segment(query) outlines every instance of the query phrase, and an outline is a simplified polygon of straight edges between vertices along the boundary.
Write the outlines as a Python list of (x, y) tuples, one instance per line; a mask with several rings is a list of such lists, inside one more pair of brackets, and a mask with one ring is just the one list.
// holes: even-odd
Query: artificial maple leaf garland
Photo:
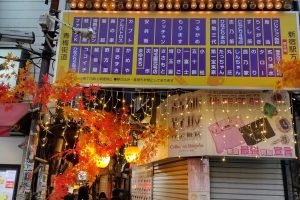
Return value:
[(282, 61), (281, 63), (275, 66), (275, 70), (276, 69), (282, 74), (282, 78), (278, 81), (277, 81), (275, 85), (275, 89), (278, 90), (285, 88), (300, 88), (300, 59), (296, 59), (294, 60)]

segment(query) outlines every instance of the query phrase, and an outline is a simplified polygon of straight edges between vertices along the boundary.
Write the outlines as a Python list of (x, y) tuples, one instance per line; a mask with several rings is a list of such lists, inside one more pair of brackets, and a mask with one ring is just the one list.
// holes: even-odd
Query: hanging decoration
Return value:
[(125, 159), (128, 160), (126, 161), (130, 163), (135, 161), (138, 157), (140, 152), (140, 149), (136, 146), (129, 146), (125, 148), (125, 153), (124, 151)]
[(300, 88), (300, 59), (295, 59), (297, 60), (290, 60), (281, 62), (280, 64), (275, 66), (276, 69), (281, 73), (282, 73), (282, 78), (278, 81), (276, 83), (275, 88), (276, 90), (280, 90), (284, 88)]
[[(37, 84), (32, 73), (32, 64), (28, 60), (25, 67), (19, 70), (18, 75), (14, 72), (10, 74), (1, 75), (1, 78), (8, 80), (13, 77), (18, 77), (18, 84), (13, 88), (6, 84), (0, 82), (0, 103), (15, 103), (27, 101), (40, 107), (40, 127), (45, 133), (40, 141), (40, 148), (46, 148), (48, 143), (48, 135), (52, 134), (50, 130), (50, 126), (54, 121), (53, 117), (49, 107), (50, 103), (63, 115), (60, 123), (64, 124), (62, 128), (60, 137), (62, 137), (64, 142), (64, 150), (60, 153), (55, 155), (50, 159), (66, 159), (72, 155), (76, 160), (73, 164), (69, 163), (68, 167), (64, 171), (53, 178), (54, 187), (49, 198), (50, 200), (61, 199), (67, 194), (68, 187), (74, 185), (78, 180), (78, 174), (83, 171), (87, 174), (86, 181), (92, 183), (100, 170), (109, 164), (111, 156), (118, 152), (120, 148), (132, 143), (132, 137), (130, 136), (131, 126), (130, 118), (128, 113), (132, 111), (134, 102), (133, 98), (129, 103), (130, 111), (126, 105), (124, 94), (122, 99), (118, 99), (116, 104), (111, 112), (106, 111), (107, 102), (112, 101), (112, 95), (108, 100), (104, 98), (98, 99), (97, 94), (102, 89), (98, 86), (92, 85), (87, 88), (81, 87), (75, 73), (71, 72), (66, 72), (59, 77), (54, 83), (50, 83), (47, 74), (42, 78), (42, 84)], [(151, 161), (156, 152), (156, 148), (165, 142), (167, 137), (172, 134), (171, 129), (167, 129), (160, 127), (146, 126), (139, 139), (144, 141), (141, 151), (134, 147), (127, 149), (127, 157), (139, 163), (145, 163)], [(145, 116), (151, 116), (151, 111), (153, 107), (154, 98), (147, 94), (147, 98), (142, 109)], [(75, 144), (71, 147), (65, 134), (67, 130), (72, 125), (77, 126), (77, 131), (74, 137)], [(3, 70), (9, 69), (15, 67), (9, 63), (17, 59), (10, 54), (2, 65)], [(121, 104), (121, 108), (116, 107), (117, 103)], [(100, 104), (102, 109), (96, 108)]]

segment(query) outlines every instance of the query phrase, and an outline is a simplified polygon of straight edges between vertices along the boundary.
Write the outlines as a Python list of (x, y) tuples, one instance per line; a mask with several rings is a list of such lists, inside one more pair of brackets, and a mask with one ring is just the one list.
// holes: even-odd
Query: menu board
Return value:
[(15, 183), (17, 171), (15, 170), (0, 170), (0, 200), (13, 200), (13, 196), (14, 192)]
[(64, 12), (63, 21), (72, 25), (76, 28), (93, 28), (93, 36), (89, 39), (80, 36), (67, 27), (62, 27), (61, 33), (56, 76), (60, 76), (62, 71), (73, 70), (78, 74), (81, 83), (86, 84), (116, 85), (142, 87), (149, 87), (154, 85), (168, 87), (212, 88), (216, 87), (235, 88), (257, 88), (261, 89), (272, 88), (274, 84), (282, 75), (275, 69), (274, 65), (279, 63), (282, 59), (288, 60), (297, 58), (299, 54), (297, 13), (292, 12), (286, 13), (260, 12), (219, 12), (215, 13), (199, 12), (144, 12)]

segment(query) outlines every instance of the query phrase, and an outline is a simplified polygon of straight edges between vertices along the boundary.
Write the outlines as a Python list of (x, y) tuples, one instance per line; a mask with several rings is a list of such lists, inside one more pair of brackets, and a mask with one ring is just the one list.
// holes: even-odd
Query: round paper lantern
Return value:
[(99, 156), (96, 161), (96, 166), (100, 168), (106, 168), (108, 165), (110, 161), (110, 156)]
[(125, 158), (129, 163), (135, 161), (137, 158), (140, 152), (140, 149), (136, 146), (129, 146), (125, 148)]

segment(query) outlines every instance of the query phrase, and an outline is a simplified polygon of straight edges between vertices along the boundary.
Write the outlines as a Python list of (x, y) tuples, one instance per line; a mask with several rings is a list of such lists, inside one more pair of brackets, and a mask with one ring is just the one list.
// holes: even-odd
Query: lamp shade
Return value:
[(110, 161), (110, 156), (99, 156), (96, 160), (96, 166), (100, 168), (106, 168), (108, 165)]
[(140, 151), (140, 149), (136, 146), (129, 146), (125, 148), (125, 158), (129, 163), (135, 161), (139, 155)]

